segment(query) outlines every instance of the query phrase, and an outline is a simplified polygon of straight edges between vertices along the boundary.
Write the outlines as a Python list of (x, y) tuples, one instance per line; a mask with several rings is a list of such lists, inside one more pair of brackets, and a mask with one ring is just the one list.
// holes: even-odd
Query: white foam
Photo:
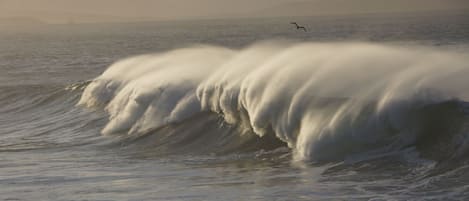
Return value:
[[(346, 152), (351, 152), (399, 138), (413, 138), (406, 116), (413, 105), (442, 101), (450, 97), (466, 99), (465, 89), (469, 81), (466, 77), (469, 72), (468, 55), (421, 47), (402, 47), (363, 43), (303, 43), (291, 44), (271, 42), (265, 42), (240, 50), (231, 50), (223, 47), (205, 46), (185, 48), (158, 54), (138, 56), (115, 63), (85, 89), (79, 104), (88, 106), (105, 105), (111, 119), (103, 130), (103, 134), (122, 133), (139, 133), (186, 119), (202, 111), (213, 111), (223, 116), (228, 123), (241, 125), (254, 131), (257, 135), (262, 136), (272, 131), (296, 151), (298, 158), (317, 160), (342, 156)], [(444, 96), (431, 93), (421, 93), (429, 90), (438, 92)]]

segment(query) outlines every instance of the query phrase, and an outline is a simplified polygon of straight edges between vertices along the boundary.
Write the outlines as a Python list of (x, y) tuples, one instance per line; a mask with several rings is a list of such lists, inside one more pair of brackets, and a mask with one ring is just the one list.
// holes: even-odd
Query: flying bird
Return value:
[(296, 27), (296, 29), (303, 29), (306, 33), (307, 31), (307, 29), (303, 26), (299, 26), (296, 22), (292, 22), (289, 24), (294, 24)]

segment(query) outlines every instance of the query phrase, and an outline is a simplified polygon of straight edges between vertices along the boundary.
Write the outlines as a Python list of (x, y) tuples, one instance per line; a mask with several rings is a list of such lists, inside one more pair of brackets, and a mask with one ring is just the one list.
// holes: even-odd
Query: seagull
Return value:
[(296, 27), (296, 29), (303, 29), (306, 33), (307, 31), (307, 29), (303, 26), (299, 26), (296, 22), (292, 22), (289, 24), (294, 24)]

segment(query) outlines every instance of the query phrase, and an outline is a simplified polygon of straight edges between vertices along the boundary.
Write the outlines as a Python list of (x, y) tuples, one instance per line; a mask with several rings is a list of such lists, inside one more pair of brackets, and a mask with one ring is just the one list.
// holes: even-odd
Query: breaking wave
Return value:
[[(167, 134), (159, 140), (180, 138), (179, 142), (205, 141), (205, 146), (215, 146), (219, 141), (224, 147), (236, 135), (274, 143), (282, 142), (290, 147), (297, 159), (311, 161), (358, 160), (364, 155), (373, 158), (409, 148), (418, 150), (425, 157), (440, 160), (462, 156), (466, 153), (468, 138), (467, 130), (469, 106), (466, 102), (469, 70), (469, 57), (460, 53), (423, 47), (403, 47), (388, 45), (361, 43), (291, 43), (270, 41), (256, 44), (240, 50), (214, 46), (194, 46), (161, 53), (136, 56), (116, 62), (101, 75), (89, 83), (84, 91), (78, 104), (82, 106), (104, 108), (110, 118), (102, 131), (103, 135), (118, 134), (128, 136), (141, 137), (156, 130)], [(223, 134), (224, 130), (231, 130), (229, 135)], [(254, 142), (253, 146), (262, 146)]]

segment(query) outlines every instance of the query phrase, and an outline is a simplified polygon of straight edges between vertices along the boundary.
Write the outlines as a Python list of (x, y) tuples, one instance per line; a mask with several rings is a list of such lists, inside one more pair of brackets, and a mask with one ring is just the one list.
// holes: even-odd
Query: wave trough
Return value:
[(467, 97), (466, 87), (469, 83), (466, 77), (469, 72), (469, 56), (459, 53), (423, 47), (408, 47), (363, 43), (291, 43), (270, 41), (256, 44), (241, 50), (212, 46), (194, 46), (161, 53), (138, 56), (116, 62), (86, 87), (78, 104), (89, 107), (103, 107), (109, 115), (109, 121), (102, 131), (104, 135), (115, 134), (138, 136), (175, 123), (183, 123), (194, 117), (204, 118), (199, 114), (208, 112), (217, 114), (228, 124), (237, 126), (239, 135), (257, 135), (262, 139), (266, 136), (275, 137), (289, 145), (299, 160), (323, 161), (352, 159), (363, 152), (372, 157), (414, 147), (431, 158), (443, 159), (463, 155), (466, 149)]

